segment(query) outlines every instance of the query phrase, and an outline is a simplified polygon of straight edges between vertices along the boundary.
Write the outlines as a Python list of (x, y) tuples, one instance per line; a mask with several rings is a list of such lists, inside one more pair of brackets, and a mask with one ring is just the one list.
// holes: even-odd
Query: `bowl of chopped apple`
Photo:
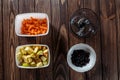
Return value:
[(50, 51), (48, 46), (47, 45), (39, 44), (29, 44), (25, 45), (22, 45), (17, 47), (16, 50), (15, 55), (16, 63), (17, 67), (21, 68), (30, 69), (41, 68), (48, 67), (50, 63)]

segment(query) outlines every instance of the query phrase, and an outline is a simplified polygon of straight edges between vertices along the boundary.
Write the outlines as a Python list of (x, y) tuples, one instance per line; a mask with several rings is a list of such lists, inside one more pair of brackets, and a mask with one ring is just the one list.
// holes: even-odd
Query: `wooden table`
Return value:
[[(0, 80), (120, 80), (120, 48), (120, 0), (0, 0)], [(51, 59), (50, 66), (46, 68), (30, 70), (22, 69), (17, 68), (15, 62), (15, 52), (16, 46), (26, 44), (32, 44), (30, 43), (39, 44), (46, 44), (50, 47), (51, 55)], [(14, 28), (14, 19), (17, 14), (21, 13), (25, 13), (28, 12), (43, 12), (48, 14), (50, 21), (50, 31), (48, 35), (47, 36), (32, 38), (25, 38), (16, 36)], [(70, 32), (69, 23), (70, 16), (79, 8), (88, 8), (93, 10), (99, 16), (100, 24), (100, 29), (94, 37), (90, 38), (78, 38), (76, 37)], [(66, 60), (66, 56), (69, 49), (72, 45), (76, 44), (78, 43), (86, 43), (93, 47), (95, 49), (97, 56), (97, 60), (96, 64), (92, 70), (88, 72), (84, 73), (78, 73), (72, 70), (68, 65)]]

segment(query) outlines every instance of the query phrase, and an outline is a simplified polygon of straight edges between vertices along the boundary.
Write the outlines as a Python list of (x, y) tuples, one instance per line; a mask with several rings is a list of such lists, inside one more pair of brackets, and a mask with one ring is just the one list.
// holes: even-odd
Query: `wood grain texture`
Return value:
[(0, 21), (0, 80), (3, 80), (3, 71), (4, 73), (3, 68), (3, 34), (2, 29), (3, 31), (2, 22), (2, 1), (0, 0), (0, 18), (1, 16)]
[(4, 80), (16, 80), (16, 79), (20, 80), (20, 77), (18, 76), (19, 74), (19, 70), (20, 69), (16, 68), (15, 59), (15, 55), (14, 57), (15, 53), (15, 49), (16, 45), (15, 37), (14, 24), (14, 18), (16, 13), (17, 15), (18, 5), (17, 7), (18, 1), (16, 0), (8, 0), (10, 1), (4, 0), (3, 3), (3, 35), (4, 33), (3, 38), (5, 44), (4, 45)]
[(100, 3), (101, 15), (100, 13), (101, 17), (101, 34), (102, 44), (101, 42), (102, 46), (102, 62), (103, 66), (102, 64), (103, 71), (102, 69), (103, 75), (103, 80), (118, 80), (117, 64), (117, 45), (116, 30), (117, 32), (116, 27), (116, 17), (115, 19), (116, 14), (115, 11), (116, 13), (115, 9), (116, 11), (115, 6), (115, 1), (113, 0), (101, 0)]
[[(19, 4), (18, 2), (19, 6), (19, 13), (27, 13), (34, 12), (34, 8), (35, 4), (34, 6), (34, 0), (19, 0)], [(21, 80), (27, 80), (25, 79), (31, 80), (35, 80), (36, 78), (36, 70), (32, 69), (34, 70), (20, 69), (20, 74), (21, 72), (20, 76)], [(28, 38), (20, 37), (19, 38), (19, 45), (28, 44), (35, 44), (36, 42), (36, 38), (30, 38), (26, 37)]]
[[(39, 44), (45, 44), (49, 46), (50, 50), (50, 65), (46, 68), (37, 70), (36, 72), (37, 76), (40, 76), (36, 78), (39, 80), (53, 80), (53, 74), (52, 73), (53, 69), (52, 71), (53, 65), (52, 66), (53, 61), (53, 57), (52, 46), (53, 39), (52, 41), (52, 29), (51, 24), (50, 25), (49, 31), (48, 35), (40, 37), (37, 37), (36, 39), (36, 43)], [(49, 0), (35, 0), (35, 12), (46, 13), (48, 16), (49, 18), (50, 24), (51, 22), (51, 1)]]
[[(6, 56), (10, 56), (10, 52), (9, 54), (10, 50), (10, 45), (8, 40), (10, 40), (9, 37), (9, 29), (10, 31), (9, 26), (9, 18), (8, 20), (9, 16), (10, 15), (8, 15), (10, 11), (10, 2), (7, 2), (7, 0), (4, 0), (3, 3), (3, 27), (4, 25), (3, 29), (4, 35), (3, 33), (4, 38), (3, 36), (4, 43), (4, 47), (2, 48), (6, 48), (4, 49), (4, 67), (5, 67), (9, 66), (9, 67), (4, 69), (4, 77), (5, 75), (4, 79), (7, 80), (9, 78), (11, 80), (10, 77), (9, 73), (10, 74), (11, 74), (10, 71), (11, 73), (10, 69), (11, 64), (10, 66), (9, 62), (10, 64), (9, 60), (10, 62), (10, 58), (6, 58)], [(9, 50), (5, 50), (7, 48)], [(4, 31), (5, 31), (5, 32), (4, 33)], [(5, 36), (6, 36), (6, 37), (5, 38)]]
[(52, 20), (53, 36), (52, 35), (53, 43), (53, 57), (54, 55), (53, 60), (53, 80), (69, 80), (69, 69), (66, 61), (66, 57), (68, 49), (68, 30), (67, 15), (67, 0), (51, 0), (52, 12)]
[[(69, 17), (69, 22), (72, 15), (78, 9), (83, 8), (83, 0), (68, 0), (68, 17)], [(85, 42), (85, 39), (76, 37), (71, 31), (70, 28), (69, 28), (69, 48), (72, 46), (79, 43), (84, 43)], [(76, 72), (70, 68), (70, 80), (86, 80), (86, 77), (84, 73), (78, 73), (78, 72)], [(69, 27), (71, 27), (69, 26)]]
[[(6, 33), (5, 32), (3, 36), (7, 36), (3, 39), (5, 43), (4, 45), (4, 48), (8, 48), (8, 50), (4, 50), (4, 67), (6, 67), (6, 66), (10, 66), (10, 64), (9, 64), (10, 62), (9, 61), (10, 61), (10, 58), (6, 58), (6, 56), (10, 56), (10, 53), (9, 52), (10, 52), (9, 48), (10, 48), (10, 46), (9, 43), (7, 39), (9, 39), (9, 19), (8, 18), (9, 18), (9, 15), (8, 15), (10, 11), (10, 8), (8, 8), (10, 6), (10, 3), (9, 2), (7, 2), (7, 0), (5, 0), (3, 1), (3, 26), (5, 26), (5, 27), (3, 27), (3, 31), (5, 31)], [(10, 68), (6, 68), (6, 69), (4, 69), (4, 75), (5, 75), (4, 79), (7, 80), (8, 77), (10, 80), (12, 80), (10, 79), (10, 75), (9, 74), (10, 74)], [(6, 4), (6, 6), (4, 4)], [(6, 3), (7, 3), (7, 4)], [(5, 30), (6, 30), (6, 31)]]
[[(120, 0), (0, 0), (0, 80), (53, 80), (119, 80), (120, 78), (120, 49), (119, 51), (120, 45)], [(41, 69), (36, 69), (32, 70), (22, 69), (17, 68), (15, 62), (15, 50), (17, 46), (25, 44), (45, 44), (49, 46), (51, 54), (51, 59), (49, 67)], [(48, 35), (40, 37), (30, 38), (20, 37), (16, 36), (14, 29), (14, 20), (16, 15), (20, 13), (29, 13), (31, 12), (40, 12), (47, 13), (49, 17), (50, 23), (50, 31)], [(70, 18), (77, 9), (84, 8), (82, 7), (91, 9), (97, 14), (100, 19), (99, 30), (96, 35), (90, 38), (85, 39), (81, 38), (77, 38), (76, 36), (72, 34), (69, 24)], [(67, 53), (70, 47), (78, 43), (86, 43), (93, 47), (95, 49), (97, 56), (97, 61), (93, 69), (85, 73), (80, 73), (76, 72), (69, 67), (67, 63)]]
[[(96, 63), (93, 69), (86, 73), (86, 79), (89, 80), (87, 79), (92, 80), (102, 80), (102, 71), (101, 56), (101, 43), (100, 45), (101, 42), (100, 37), (101, 39), (100, 35), (101, 27), (99, 22), (97, 26), (98, 27), (97, 34), (91, 37), (86, 39), (86, 43), (90, 45), (92, 48), (93, 46), (93, 50), (94, 48), (96, 53), (97, 58)], [(98, 18), (98, 21), (100, 21), (99, 18), (100, 20), (99, 16), (100, 18), (100, 9), (99, 0), (84, 0), (84, 8), (87, 8), (93, 10), (96, 14)]]
[(117, 34), (117, 46), (118, 56), (117, 54), (118, 62), (118, 80), (120, 79), (120, 0), (115, 0), (116, 6), (116, 19), (117, 31), (116, 30)]

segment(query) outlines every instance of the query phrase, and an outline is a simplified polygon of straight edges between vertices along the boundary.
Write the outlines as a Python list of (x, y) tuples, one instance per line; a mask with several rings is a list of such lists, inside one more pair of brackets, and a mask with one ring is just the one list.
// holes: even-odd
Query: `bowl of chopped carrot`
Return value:
[(20, 14), (16, 15), (15, 20), (15, 32), (17, 36), (30, 37), (34, 37), (47, 35), (49, 31), (49, 19), (47, 14), (45, 13), (22, 13), (24, 14)]

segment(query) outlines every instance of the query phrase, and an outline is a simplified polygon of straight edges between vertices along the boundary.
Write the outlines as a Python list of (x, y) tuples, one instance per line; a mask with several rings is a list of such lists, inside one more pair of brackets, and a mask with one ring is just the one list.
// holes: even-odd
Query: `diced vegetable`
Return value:
[(47, 47), (43, 47), (43, 50), (47, 49), (45, 48)]
[(44, 61), (43, 64), (46, 65), (47, 65), (47, 61)]
[(38, 49), (38, 47), (35, 47), (34, 51), (32, 52), (37, 53)]
[(43, 55), (43, 51), (41, 50), (39, 51), (38, 51), (37, 55)]
[(43, 55), (46, 57), (48, 57), (48, 53), (47, 55), (48, 51), (48, 49), (47, 49), (43, 51)]
[(28, 67), (30, 65), (27, 63), (23, 63), (22, 66), (24, 67)]
[(19, 62), (20, 64), (23, 60), (22, 61), (22, 56), (21, 52), (18, 52), (16, 55)]
[(29, 54), (28, 56), (22, 56), (24, 60), (24, 62), (28, 63), (32, 62), (32, 58), (30, 56), (29, 58)]
[(29, 64), (32, 66), (36, 66), (36, 63), (34, 61)]
[(25, 19), (22, 21), (21, 32), (23, 34), (34, 35), (41, 34), (45, 34), (46, 33), (48, 29), (47, 20), (46, 18), (42, 19), (39, 19), (31, 17), (30, 19)]
[(40, 67), (44, 65), (42, 64), (44, 63), (40, 62), (38, 64), (37, 62), (37, 67)]
[(26, 46), (24, 50), (28, 52), (33, 52), (33, 49), (32, 48), (27, 46), (27, 48)]
[(27, 67), (39, 67), (44, 66), (48, 64), (48, 48), (44, 46), (24, 46), (26, 47), (21, 47), (17, 53), (16, 52), (16, 57), (20, 66)]
[(47, 49), (43, 51), (43, 53), (47, 53), (48, 51), (48, 49)]
[(27, 52), (23, 49), (21, 48), (20, 52), (23, 54), (27, 54)]
[(48, 57), (48, 54), (46, 53), (42, 54), (46, 57)]
[(43, 62), (47, 60), (47, 58), (43, 56), (41, 56), (41, 59)]

